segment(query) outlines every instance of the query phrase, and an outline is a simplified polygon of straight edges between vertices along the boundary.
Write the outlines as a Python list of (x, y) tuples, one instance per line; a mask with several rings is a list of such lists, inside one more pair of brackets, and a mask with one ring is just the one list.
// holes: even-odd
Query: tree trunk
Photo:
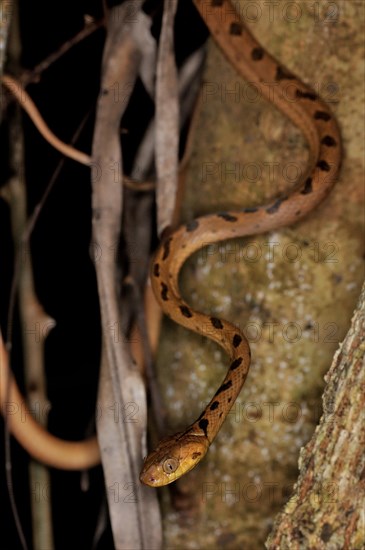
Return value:
[(319, 424), (311, 440), (302, 450), (299, 461), (300, 475), (293, 495), (278, 518), (266, 545), (268, 549), (281, 548), (315, 548), (319, 550), (323, 548), (359, 549), (364, 547), (364, 507), (365, 471), (364, 389), (365, 315), (365, 284), (353, 316), (351, 326), (340, 348), (335, 354), (332, 365), (326, 377), (327, 386), (323, 396), (323, 414)]

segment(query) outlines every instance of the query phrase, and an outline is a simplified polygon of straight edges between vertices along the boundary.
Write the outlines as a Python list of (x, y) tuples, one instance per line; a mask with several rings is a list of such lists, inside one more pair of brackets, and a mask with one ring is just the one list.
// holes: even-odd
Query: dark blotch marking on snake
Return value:
[(262, 59), (264, 55), (264, 51), (262, 48), (258, 47), (257, 47), (252, 50), (251, 55), (252, 60), (257, 61), (261, 60)]
[(209, 424), (209, 421), (206, 419), (201, 419), (199, 422), (199, 428), (201, 428), (204, 432), (204, 433), (207, 438), (207, 428)]
[(314, 115), (314, 119), (319, 120), (329, 121), (331, 119), (331, 115), (328, 113), (324, 111), (316, 111)]
[(194, 452), (191, 457), (194, 461), (195, 460), (200, 456), (201, 456), (201, 453), (199, 452)]
[(170, 253), (170, 251), (171, 237), (165, 241), (165, 242), (163, 246), (163, 255), (162, 260), (166, 260)]
[(229, 381), (221, 385), (221, 386), (217, 391), (215, 395), (216, 396), (232, 387), (232, 382), (230, 379)]
[(310, 177), (308, 177), (305, 182), (304, 187), (301, 191), (301, 194), (304, 195), (309, 194), (313, 191), (312, 184), (312, 178)]
[(235, 334), (233, 338), (233, 340), (232, 342), (234, 347), (237, 348), (242, 341), (242, 339), (241, 335), (237, 334)]
[(242, 34), (242, 25), (238, 22), (232, 22), (230, 26), (229, 32), (231, 35), (235, 35), (238, 36)]
[(256, 207), (247, 207), (242, 210), (245, 213), (254, 213), (258, 211), (259, 209)]
[(189, 232), (191, 232), (197, 229), (199, 225), (199, 222), (196, 220), (192, 220), (186, 224), (186, 230)]
[(225, 0), (212, 0), (211, 5), (214, 7), (219, 7), (223, 5), (224, 1)]
[(301, 90), (297, 89), (296, 92), (296, 97), (301, 98), (310, 99), (308, 100), (314, 101), (317, 99), (317, 95), (313, 92), (302, 92)]
[(222, 329), (224, 328), (222, 323), (219, 318), (211, 317), (210, 320), (215, 329)]
[(266, 210), (267, 213), (272, 214), (278, 211), (281, 205), (288, 197), (280, 197), (282, 198), (278, 198), (270, 207), (269, 206)]
[(153, 268), (153, 272), (154, 276), (159, 277), (160, 273), (160, 269), (159, 269), (160, 267), (158, 263), (155, 263)]
[(217, 213), (217, 216), (223, 219), (228, 222), (233, 222), (237, 221), (237, 217), (231, 215), (226, 212), (221, 212)]
[(210, 407), (210, 410), (215, 410), (219, 407), (219, 403), (218, 401), (214, 401)]
[(322, 137), (321, 143), (327, 146), (332, 147), (337, 145), (337, 143), (335, 139), (328, 135), (326, 135), (323, 139)]
[(286, 70), (280, 66), (277, 66), (276, 75), (275, 77), (278, 81), (286, 79), (291, 80), (296, 79), (295, 75), (294, 75)]
[(238, 368), (242, 362), (242, 357), (239, 357), (232, 362), (230, 366), (230, 370), (232, 370), (232, 371)]
[(326, 171), (326, 172), (330, 171), (330, 165), (324, 160), (320, 160), (317, 164), (317, 165), (322, 171)]
[(193, 315), (190, 310), (187, 306), (183, 305), (184, 306), (179, 306), (179, 308), (181, 312), (185, 317), (190, 318), (193, 316)]
[(168, 291), (168, 286), (164, 283), (162, 281), (161, 286), (161, 296), (162, 300), (167, 301), (169, 299), (167, 295)]

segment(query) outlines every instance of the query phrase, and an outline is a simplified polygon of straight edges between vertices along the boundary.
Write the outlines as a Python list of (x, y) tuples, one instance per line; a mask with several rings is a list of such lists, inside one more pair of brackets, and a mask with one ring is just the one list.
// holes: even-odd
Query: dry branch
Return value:
[[(44, 368), (44, 343), (47, 333), (56, 323), (46, 314), (38, 301), (35, 292), (30, 255), (28, 250), (23, 247), (22, 237), (26, 224), (26, 193), (25, 184), (22, 174), (24, 174), (24, 151), (19, 111), (13, 120), (11, 131), (13, 135), (10, 140), (12, 144), (12, 151), (11, 158), (15, 174), (7, 183), (13, 235), (17, 257), (22, 259), (22, 268), (19, 272), (18, 288), (19, 302), (19, 310), (22, 327), (22, 334), (24, 349), (24, 369), (27, 400), (30, 410), (35, 411), (45, 411), (49, 409), (49, 404), (46, 393), (46, 382)], [(50, 501), (46, 499), (39, 503), (32, 499), (31, 503), (33, 523), (33, 538), (35, 547), (46, 547), (50, 550), (53, 546), (52, 537), (52, 525)], [(50, 486), (49, 470), (37, 462), (31, 461), (29, 468), (31, 491), (36, 487), (46, 487)], [(43, 415), (39, 420), (43, 427), (48, 419)]]
[[(119, 124), (138, 72), (141, 54), (134, 35), (136, 19), (130, 20), (127, 16), (130, 11), (130, 1), (109, 11), (108, 31), (103, 60), (101, 91), (97, 109), (93, 146), (93, 159), (94, 165), (92, 182), (93, 240), (102, 252), (102, 258), (96, 265), (96, 271), (101, 312), (103, 352), (99, 389), (98, 406), (101, 413), (98, 419), (98, 436), (107, 488), (108, 503), (115, 545), (117, 549), (128, 548), (152, 549), (161, 547), (161, 534), (159, 511), (156, 494), (139, 485), (139, 471), (145, 451), (146, 406), (144, 385), (139, 373), (132, 363), (130, 355), (124, 341), (114, 337), (113, 326), (122, 327), (118, 305), (120, 298), (114, 249), (119, 244), (122, 210), (122, 161), (119, 134)], [(138, 412), (137, 423), (123, 422), (123, 407), (129, 404), (135, 404)], [(116, 86), (122, 93), (117, 102), (109, 91)], [(113, 414), (107, 414), (115, 406), (120, 412), (119, 420), (115, 421)], [(133, 2), (133, 13), (136, 13), (136, 2)]]
[(156, 92), (156, 165), (158, 182), (157, 195), (157, 227), (160, 236), (164, 229), (171, 225), (175, 207), (175, 201), (178, 184), (178, 152), (179, 130), (178, 83), (174, 49), (174, 19), (177, 7), (177, 0), (165, 0), (161, 34), (158, 55)]
[[(31, 410), (46, 411), (49, 407), (46, 391), (46, 384), (44, 368), (44, 342), (50, 328), (54, 326), (54, 322), (44, 311), (37, 298), (35, 291), (29, 245), (25, 249), (22, 237), (27, 222), (26, 189), (24, 177), (24, 151), (23, 132), (19, 110), (15, 110), (10, 119), (9, 123), (10, 163), (13, 174), (2, 191), (9, 204), (13, 241), (18, 268), (21, 261), (21, 269), (14, 273), (14, 285), (17, 285), (19, 308), (23, 346), (24, 367), (27, 402)], [(33, 543), (35, 548), (53, 548), (51, 502), (45, 498), (38, 503), (35, 499), (31, 499), (31, 504)], [(8, 50), (9, 56), (14, 65), (19, 66), (19, 56), (21, 45), (20, 40), (18, 10), (11, 14), (13, 7), (12, 2), (0, 2), (0, 27), (3, 31), (10, 24), (10, 14), (13, 15), (11, 23), (12, 37)], [(49, 470), (35, 461), (29, 461), (29, 480), (31, 493), (37, 486), (46, 487), (50, 486)], [(17, 524), (18, 533), (24, 547), (25, 542), (21, 533), (21, 528)], [(46, 424), (47, 419), (44, 414), (40, 419), (42, 426)], [(0, 50), (5, 53), (5, 43), (0, 45)], [(9, 463), (6, 467), (11, 467), (11, 456), (7, 456)], [(10, 312), (9, 319), (14, 318), (13, 312)], [(3, 58), (0, 62), (2, 74)], [(4, 12), (8, 7), (9, 13)]]
[(13, 9), (13, 2), (8, 0), (0, 0), (0, 76), (3, 72), (6, 58), (6, 46), (7, 44), (10, 25), (12, 11)]

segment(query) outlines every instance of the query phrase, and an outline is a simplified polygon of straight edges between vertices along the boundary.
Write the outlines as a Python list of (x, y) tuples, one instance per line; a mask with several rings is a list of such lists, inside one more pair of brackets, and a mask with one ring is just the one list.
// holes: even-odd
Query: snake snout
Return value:
[(155, 485), (156, 487), (157, 480), (155, 476), (151, 473), (147, 471), (147, 472), (142, 471), (139, 478), (142, 483), (146, 485), (154, 487)]

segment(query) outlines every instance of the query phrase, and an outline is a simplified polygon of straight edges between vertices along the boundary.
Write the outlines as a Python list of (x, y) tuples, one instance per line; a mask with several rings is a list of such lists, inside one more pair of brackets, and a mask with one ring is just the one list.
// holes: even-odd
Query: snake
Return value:
[(229, 366), (224, 380), (198, 418), (184, 430), (161, 440), (145, 459), (140, 475), (141, 482), (152, 487), (159, 487), (172, 483), (195, 467), (204, 457), (217, 435), (240, 392), (248, 374), (251, 358), (250, 348), (244, 333), (228, 321), (193, 310), (182, 298), (179, 287), (179, 274), (185, 261), (208, 242), (218, 242), (228, 239), (265, 233), (297, 222), (306, 216), (326, 197), (336, 181), (342, 159), (340, 131), (336, 119), (326, 103), (310, 88), (266, 51), (254, 37), (245, 25), (229, 0), (192, 0), (209, 29), (212, 36), (238, 74), (257, 87), (265, 98), (271, 102), (299, 128), (308, 143), (309, 151), (307, 168), (289, 192), (276, 197), (264, 205), (206, 215), (196, 218), (174, 230), (167, 229), (155, 254), (151, 267), (151, 283), (156, 298), (164, 313), (179, 325), (211, 339), (221, 346), (229, 357)]
[[(179, 275), (184, 262), (206, 243), (264, 233), (299, 221), (311, 212), (328, 194), (337, 179), (342, 157), (341, 138), (336, 119), (326, 103), (311, 89), (267, 52), (255, 39), (236, 12), (230, 0), (193, 0), (198, 11), (208, 27), (214, 40), (240, 75), (258, 88), (264, 97), (273, 104), (301, 130), (309, 146), (307, 170), (294, 186), (291, 192), (280, 196), (263, 206), (244, 208), (237, 211), (221, 212), (197, 218), (175, 230), (166, 230), (151, 264), (151, 282), (154, 293), (164, 313), (177, 323), (218, 343), (230, 357), (229, 368), (225, 378), (208, 405), (196, 421), (183, 431), (163, 439), (145, 459), (140, 476), (141, 482), (152, 487), (167, 485), (188, 472), (202, 460), (219, 431), (240, 392), (248, 373), (251, 359), (250, 349), (244, 334), (231, 323), (193, 310), (182, 298), (179, 288)], [(0, 410), (7, 418), (10, 431), (27, 451), (36, 459), (50, 466), (70, 470), (78, 470), (92, 467), (100, 463), (100, 450), (95, 436), (80, 442), (65, 441), (52, 435), (35, 420), (24, 405), (25, 401), (10, 370), (8, 356), (0, 332)], [(60, 140), (50, 131), (30, 97), (17, 81), (8, 75), (2, 75), (2, 82), (13, 94), (27, 112), (40, 132), (51, 145), (67, 156), (87, 166), (91, 166), (92, 158)], [(9, 401), (16, 406), (11, 415), (6, 414)], [(27, 423), (22, 419), (27, 414)]]

